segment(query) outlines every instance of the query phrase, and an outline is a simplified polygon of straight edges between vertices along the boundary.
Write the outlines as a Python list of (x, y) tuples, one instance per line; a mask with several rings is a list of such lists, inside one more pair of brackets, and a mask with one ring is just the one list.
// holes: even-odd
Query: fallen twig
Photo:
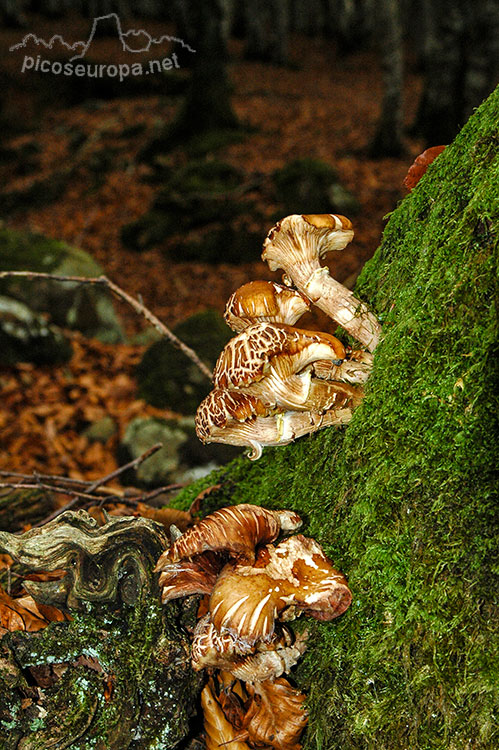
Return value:
[(97, 277), (66, 276), (48, 273), (29, 271), (1, 271), (0, 278), (19, 277), (30, 279), (43, 278), (63, 282), (69, 282), (85, 284), (101, 285), (107, 287), (110, 291), (130, 305), (135, 311), (146, 319), (159, 333), (170, 341), (173, 345), (184, 353), (201, 371), (211, 381), (212, 374), (208, 367), (201, 361), (196, 352), (184, 343), (143, 304), (122, 289), (104, 275)]

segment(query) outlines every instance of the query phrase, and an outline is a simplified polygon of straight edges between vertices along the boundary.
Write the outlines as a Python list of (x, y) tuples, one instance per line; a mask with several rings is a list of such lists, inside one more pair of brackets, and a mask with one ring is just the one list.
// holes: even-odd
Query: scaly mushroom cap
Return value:
[(231, 558), (243, 562), (252, 563), (255, 558), (255, 549), (276, 539), (282, 531), (295, 531), (303, 524), (300, 518), (295, 512), (286, 510), (276, 511), (250, 504), (241, 504), (222, 508), (209, 515), (177, 539), (158, 561), (158, 569), (163, 559), (174, 562), (210, 551), (223, 552)]
[(197, 436), (204, 442), (209, 442), (217, 428), (222, 431), (231, 423), (243, 423), (258, 417), (265, 417), (273, 412), (257, 398), (250, 395), (215, 387), (201, 403), (197, 410), (195, 423)]
[[(214, 370), (213, 378), (216, 387), (220, 389), (236, 390), (255, 396), (267, 407), (288, 410), (321, 411), (308, 402), (311, 378), (310, 364), (317, 360), (328, 359), (339, 364), (345, 356), (345, 349), (339, 340), (329, 334), (303, 330), (284, 324), (263, 323), (253, 325), (229, 341), (219, 357)], [(324, 409), (329, 407), (325, 404)]]
[(277, 618), (292, 619), (303, 612), (319, 620), (330, 620), (342, 614), (351, 603), (351, 594), (344, 576), (334, 568), (316, 541), (297, 534), (275, 546), (269, 545), (261, 550), (254, 566), (228, 566), (222, 570), (210, 597), (209, 608), (211, 621), (219, 633), (229, 632), (235, 638), (253, 644), (262, 641), (267, 642), (272, 638)]
[(312, 214), (310, 215), (291, 215), (284, 218), (271, 229), (264, 243), (262, 257), (268, 264), (271, 271), (282, 269), (292, 278), (294, 274), (307, 279), (315, 271), (320, 268), (319, 259), (330, 250), (341, 250), (351, 241), (354, 235), (352, 224), (349, 219), (341, 215), (329, 214)]
[(243, 285), (234, 292), (227, 302), (224, 317), (228, 325), (237, 333), (258, 322), (268, 322), (283, 323), (292, 325), (306, 312), (310, 309), (310, 302), (303, 294), (280, 284), (268, 281), (254, 281)]
[[(320, 387), (322, 383), (309, 381), (308, 389), (313, 405), (309, 411), (288, 411), (266, 407), (260, 399), (241, 392), (216, 389), (205, 398), (198, 408), (196, 416), (196, 433), (200, 440), (206, 443), (217, 442), (238, 446), (247, 446), (251, 448), (250, 460), (256, 460), (261, 456), (263, 447), (268, 446), (286, 445), (298, 438), (330, 425), (341, 425), (349, 422), (353, 413), (353, 407), (363, 394), (359, 391), (349, 392), (342, 383), (334, 385), (327, 383), (325, 389)], [(259, 412), (268, 416), (256, 416), (252, 411), (253, 406)], [(326, 393), (326, 403), (323, 396), (324, 389)], [(239, 419), (230, 415), (236, 413)]]
[(290, 630), (284, 626), (279, 626), (268, 644), (259, 643), (252, 647), (240, 639), (235, 639), (227, 632), (220, 634), (210, 621), (208, 614), (197, 623), (194, 633), (192, 648), (192, 667), (196, 671), (206, 668), (220, 669), (229, 672), (235, 677), (246, 682), (261, 681), (278, 677), (292, 668), (298, 661), (305, 651), (307, 634), (301, 634), (294, 638)]
[(317, 359), (329, 359), (339, 362), (345, 358), (345, 348), (339, 340), (330, 334), (299, 329), (285, 324), (262, 323), (251, 326), (228, 342), (218, 359), (214, 370), (213, 381), (217, 388), (226, 389), (240, 389), (260, 380), (269, 373), (272, 367), (283, 379), (298, 372)]

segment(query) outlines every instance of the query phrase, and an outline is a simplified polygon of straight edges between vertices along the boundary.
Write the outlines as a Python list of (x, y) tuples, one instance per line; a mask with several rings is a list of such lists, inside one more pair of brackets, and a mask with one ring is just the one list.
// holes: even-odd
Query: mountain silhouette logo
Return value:
[(114, 25), (116, 29), (116, 34), (120, 41), (124, 52), (136, 53), (147, 52), (154, 46), (158, 46), (167, 42), (177, 43), (190, 52), (195, 53), (194, 49), (177, 36), (163, 35), (157, 39), (152, 37), (148, 32), (142, 29), (130, 29), (124, 33), (119, 17), (116, 12), (93, 18), (92, 28), (87, 41), (78, 41), (69, 45), (60, 34), (53, 35), (48, 42), (33, 33), (26, 34), (21, 42), (11, 46), (9, 50), (14, 51), (24, 48), (29, 44), (34, 44), (38, 46), (42, 46), (46, 49), (51, 49), (55, 43), (64, 47), (69, 51), (74, 53), (70, 61), (83, 59), (91, 46), (99, 24)]

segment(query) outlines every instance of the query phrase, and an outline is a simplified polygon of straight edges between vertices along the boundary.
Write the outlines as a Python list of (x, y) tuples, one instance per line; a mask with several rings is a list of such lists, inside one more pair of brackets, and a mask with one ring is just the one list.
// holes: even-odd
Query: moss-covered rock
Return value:
[(304, 158), (293, 160), (275, 172), (273, 176), (277, 201), (282, 205), (278, 216), (299, 213), (322, 213), (335, 212), (353, 216), (360, 211), (360, 205), (356, 198), (347, 190), (343, 187), (339, 181), (337, 172), (328, 164), (317, 159)]
[(307, 694), (310, 719), (305, 748), (355, 750), (362, 748), (460, 750), (465, 747), (492, 750), (499, 742), (493, 720), (497, 682), (492, 581), (495, 562), (494, 521), (497, 515), (498, 315), (499, 142), (497, 137), (498, 89), (476, 112), (453, 143), (437, 159), (414, 190), (392, 214), (375, 257), (366, 266), (357, 285), (357, 295), (368, 302), (383, 322), (384, 338), (378, 347), (365, 398), (347, 429), (326, 429), (285, 448), (266, 449), (262, 458), (253, 464), (242, 458), (183, 492), (177, 504), (186, 507), (202, 488), (222, 481), (222, 489), (208, 498), (207, 507), (236, 502), (257, 502), (269, 507), (294, 508), (305, 517), (304, 532), (317, 538), (348, 578), (354, 598), (351, 608), (335, 623), (314, 625), (308, 651), (294, 677)]
[[(200, 402), (211, 389), (211, 384), (189, 358), (164, 338), (148, 347), (136, 370), (140, 396), (153, 405), (160, 408), (167, 408), (185, 415), (194, 414)], [(206, 310), (190, 317), (173, 328), (177, 337), (193, 349), (206, 364), (213, 367), (223, 347), (233, 335), (220, 314), (213, 310)]]
[(17, 300), (0, 295), (0, 364), (4, 366), (13, 364), (17, 362), (33, 362), (37, 364), (53, 364), (67, 361), (72, 356), (72, 347), (61, 331), (54, 326), (48, 324), (44, 317), (32, 311), (28, 306)]
[[(13, 297), (25, 303), (38, 312), (49, 313), (52, 321), (57, 325), (78, 330), (85, 334), (112, 344), (123, 339), (123, 333), (107, 290), (90, 285), (41, 279), (6, 278), (0, 281), (0, 293)], [(86, 252), (39, 234), (11, 230), (0, 226), (0, 270), (31, 271), (87, 277), (97, 277), (103, 273), (102, 267)]]
[(159, 247), (169, 259), (194, 260), (211, 263), (238, 263), (254, 259), (261, 246), (261, 239), (244, 226), (255, 221), (256, 214), (252, 201), (243, 201), (237, 191), (243, 179), (241, 172), (229, 164), (216, 160), (194, 160), (168, 177), (157, 194), (150, 210), (137, 220), (123, 227), (121, 233), (124, 244), (134, 250), (141, 251), (153, 246)]

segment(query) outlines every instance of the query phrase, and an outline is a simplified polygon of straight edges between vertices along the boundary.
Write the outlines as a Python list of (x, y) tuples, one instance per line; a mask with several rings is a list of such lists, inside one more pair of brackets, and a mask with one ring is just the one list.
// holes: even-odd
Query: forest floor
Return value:
[[(254, 263), (213, 265), (169, 260), (156, 248), (140, 253), (125, 249), (120, 239), (120, 227), (140, 217), (148, 208), (158, 187), (146, 181), (149, 169), (135, 159), (138, 151), (151, 139), (160, 121), (170, 121), (178, 106), (179, 98), (145, 95), (58, 108), (48, 107), (39, 112), (36, 128), (5, 140), (2, 146), (17, 149), (35, 140), (39, 146), (37, 178), (49, 178), (72, 160), (72, 145), (76, 132), (87, 144), (84, 158), (74, 164), (69, 185), (55, 202), (14, 212), (5, 222), (8, 227), (34, 230), (85, 249), (102, 264), (107, 275), (129, 293), (138, 296), (169, 327), (195, 312), (210, 307), (222, 312), (228, 296), (240, 285), (255, 278), (278, 278), (256, 257)], [(269, 176), (291, 159), (309, 157), (323, 160), (336, 169), (341, 183), (359, 199), (361, 211), (354, 219), (355, 237), (351, 246), (327, 261), (333, 276), (351, 286), (364, 263), (370, 258), (379, 244), (385, 217), (405, 194), (402, 182), (410, 164), (423, 147), (420, 142), (408, 140), (405, 157), (374, 160), (367, 155), (367, 146), (374, 132), (383, 94), (379, 62), (373, 52), (358, 52), (341, 59), (327, 42), (298, 37), (292, 44), (293, 66), (283, 68), (243, 60), (239, 41), (231, 45), (230, 77), (234, 88), (233, 105), (240, 120), (254, 129), (247, 137), (218, 151), (216, 156), (240, 169), (248, 180)], [(124, 428), (133, 416), (162, 413), (138, 399), (133, 371), (145, 347), (128, 344), (109, 346), (72, 334), (76, 354), (66, 366), (38, 367), (27, 364), (0, 371), (0, 468), (27, 472), (40, 471), (92, 479), (116, 468), (116, 444)], [(118, 422), (119, 433), (105, 444), (88, 442), (81, 434), (85, 426), (108, 413)], [(421, 87), (421, 78), (408, 70), (404, 93), (406, 126), (414, 119)], [(0, 167), (3, 189), (22, 189), (34, 177), (24, 171), (22, 162)], [(144, 321), (122, 304), (118, 308), (130, 336), (144, 328)], [(256, 191), (248, 196), (259, 202), (269, 224), (257, 228), (264, 239), (276, 210)], [(19, 118), (29, 99), (22, 89), (8, 98), (11, 111), (19, 110)], [(105, 151), (110, 157), (105, 173), (96, 175), (91, 164)], [(19, 32), (1, 31), (0, 37), (7, 46), (19, 40)], [(174, 152), (166, 158), (174, 170), (186, 157)], [(318, 316), (309, 325), (327, 325)], [(101, 40), (103, 57), (106, 42)]]

